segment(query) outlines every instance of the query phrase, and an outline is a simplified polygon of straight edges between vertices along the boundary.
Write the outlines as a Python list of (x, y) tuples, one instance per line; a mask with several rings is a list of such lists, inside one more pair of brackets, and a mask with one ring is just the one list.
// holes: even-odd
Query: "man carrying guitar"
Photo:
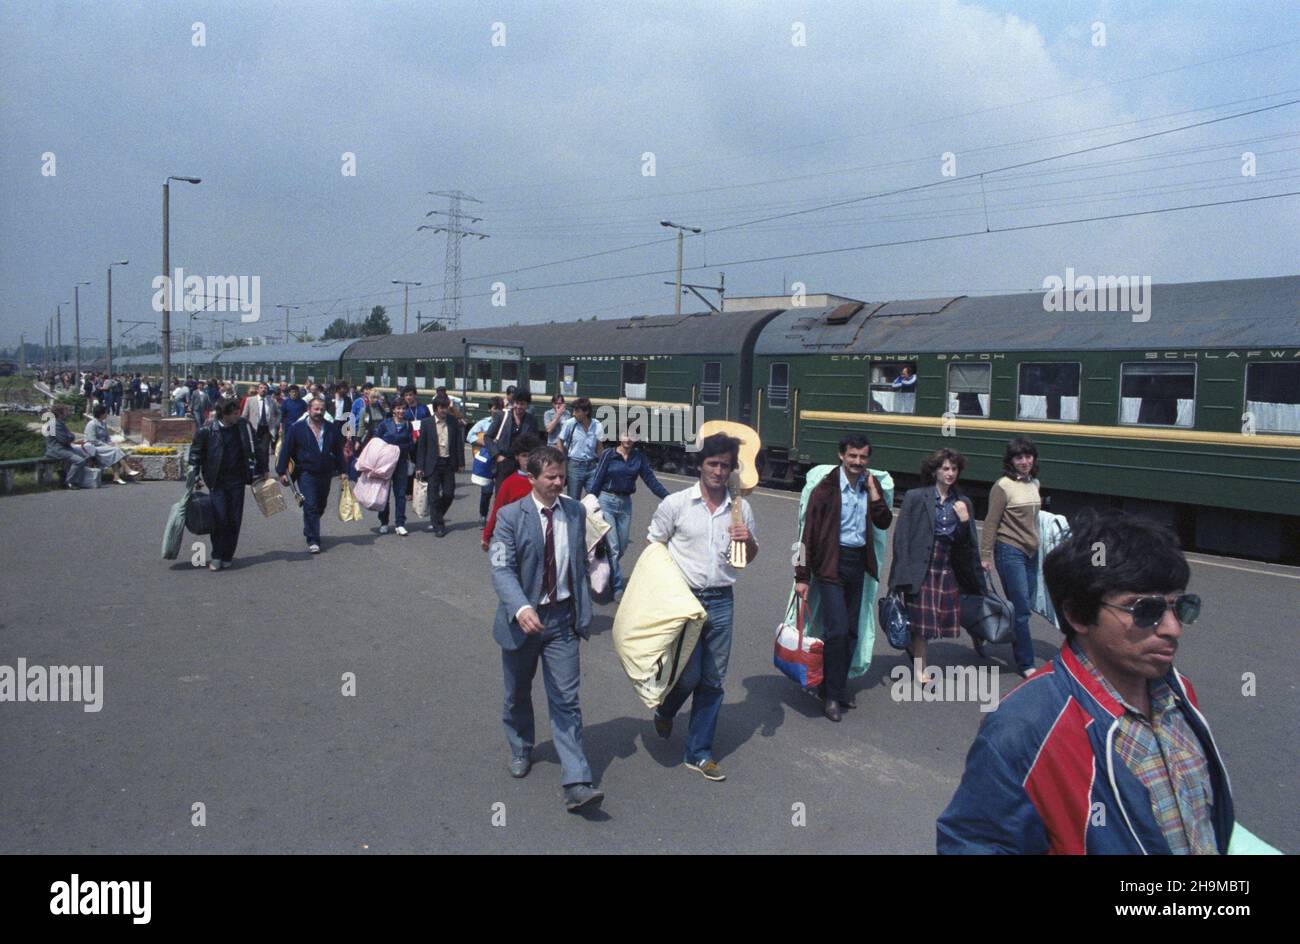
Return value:
[(733, 585), (737, 578), (732, 556), (733, 540), (751, 562), (758, 552), (752, 511), (747, 501), (729, 492), (728, 485), (739, 462), (740, 440), (721, 432), (704, 438), (700, 448), (700, 483), (665, 498), (655, 512), (648, 533), (648, 541), (664, 543), (708, 615), (699, 640), (674, 688), (654, 714), (655, 731), (665, 739), (671, 735), (673, 719), (688, 697), (693, 697), (684, 757), (686, 766), (701, 773), (708, 780), (721, 781), (726, 778), (712, 756), (712, 746), (723, 696), (723, 685), (731, 647), (733, 612)]

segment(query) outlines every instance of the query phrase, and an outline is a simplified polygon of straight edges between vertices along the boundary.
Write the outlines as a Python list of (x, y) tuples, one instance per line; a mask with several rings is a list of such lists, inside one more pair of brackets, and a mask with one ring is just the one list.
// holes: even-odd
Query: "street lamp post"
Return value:
[(415, 286), (419, 287), (423, 283), (412, 281), (391, 280), (392, 284), (399, 284), (404, 286), (404, 311), (403, 334), (408, 333), (409, 327), (408, 317), (409, 311), (409, 286)]
[(80, 385), (81, 379), (81, 344), (79, 314), (79, 287), (83, 285), (90, 285), (90, 281), (80, 281), (74, 284), (74, 306), (75, 328), (75, 365), (77, 381)]
[(130, 260), (123, 260), (110, 263), (107, 269), (107, 330), (106, 349), (107, 371), (111, 376), (113, 369), (112, 361), (113, 357), (112, 350), (112, 266), (126, 266)]
[(683, 255), (683, 241), (685, 232), (689, 231), (695, 234), (702, 233), (700, 228), (679, 225), (667, 220), (661, 220), (660, 225), (667, 228), (675, 228), (677, 232), (677, 264), (675, 310), (676, 315), (681, 315)]
[(165, 292), (163, 301), (162, 322), (162, 382), (170, 390), (170, 342), (171, 338), (170, 321), (170, 300), (172, 289), (172, 281), (170, 269), (169, 248), (169, 185), (171, 180), (178, 180), (196, 185), (202, 182), (200, 178), (180, 176), (169, 176), (163, 184), (163, 271)]

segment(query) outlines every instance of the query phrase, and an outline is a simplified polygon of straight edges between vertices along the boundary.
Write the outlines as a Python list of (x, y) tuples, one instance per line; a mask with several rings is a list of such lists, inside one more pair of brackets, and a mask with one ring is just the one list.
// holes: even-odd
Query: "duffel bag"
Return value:
[(879, 624), (884, 630), (891, 646), (898, 650), (906, 650), (910, 645), (910, 627), (904, 595), (900, 592), (894, 592), (880, 597), (877, 604)]
[(807, 604), (796, 595), (784, 619), (778, 626), (775, 640), (773, 661), (776, 668), (804, 689), (815, 689), (823, 683), (824, 675), (823, 641), (806, 635), (805, 628), (808, 612)]
[(185, 510), (185, 524), (188, 531), (196, 535), (206, 535), (212, 533), (214, 518), (211, 496), (205, 492), (196, 491), (188, 499)]
[(983, 594), (960, 594), (960, 622), (971, 636), (986, 643), (1005, 644), (1012, 642), (1014, 635), (1015, 614), (1013, 606), (993, 589), (989, 581), (985, 577)]

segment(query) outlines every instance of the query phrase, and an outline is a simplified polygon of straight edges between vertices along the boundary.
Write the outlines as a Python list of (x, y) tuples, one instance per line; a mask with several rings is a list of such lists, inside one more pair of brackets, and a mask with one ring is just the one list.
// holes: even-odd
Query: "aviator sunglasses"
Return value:
[(1130, 614), (1136, 627), (1142, 629), (1151, 629), (1159, 623), (1167, 609), (1172, 609), (1179, 622), (1183, 625), (1190, 625), (1196, 622), (1201, 610), (1201, 598), (1194, 594), (1181, 594), (1171, 604), (1162, 596), (1141, 597), (1128, 606), (1102, 602), (1103, 606), (1124, 611)]

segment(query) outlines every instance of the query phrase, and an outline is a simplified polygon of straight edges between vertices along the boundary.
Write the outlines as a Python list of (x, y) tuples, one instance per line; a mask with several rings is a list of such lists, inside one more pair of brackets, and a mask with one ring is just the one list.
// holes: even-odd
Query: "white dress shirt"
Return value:
[[(552, 517), (554, 529), (554, 540), (556, 560), (556, 584), (555, 599), (545, 596), (538, 603), (542, 606), (567, 600), (571, 595), (569, 575), (569, 564), (567, 522), (562, 506), (561, 498), (557, 498), (552, 507), (555, 511)], [(529, 496), (530, 501), (539, 522), (544, 541), (548, 522), (542, 512), (545, 507), (533, 491)], [(524, 609), (532, 608), (530, 604), (519, 609), (515, 615), (516, 622)]]
[[(731, 498), (729, 494), (722, 504), (711, 514), (704, 500), (701, 487), (698, 482), (690, 488), (673, 494), (663, 500), (654, 514), (647, 536), (650, 541), (666, 544), (671, 555), (691, 587), (697, 590), (732, 586), (738, 576), (730, 561)], [(741, 498), (742, 519), (757, 544), (753, 514), (748, 502)]]

